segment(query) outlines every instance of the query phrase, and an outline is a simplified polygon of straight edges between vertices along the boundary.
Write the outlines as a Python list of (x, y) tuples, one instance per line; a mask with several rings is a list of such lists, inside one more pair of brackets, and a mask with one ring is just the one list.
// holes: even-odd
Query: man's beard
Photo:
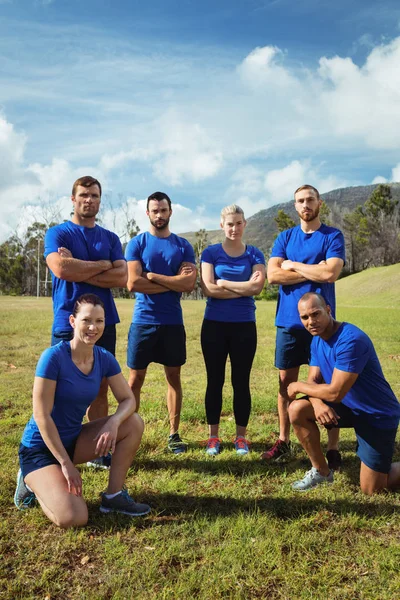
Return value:
[(170, 218), (169, 220), (169, 218), (165, 220), (162, 220), (162, 222), (158, 223), (157, 222), (150, 219), (150, 224), (158, 230), (162, 230), (168, 227)]
[(317, 218), (319, 214), (320, 210), (320, 208), (318, 207), (314, 210), (310, 211), (306, 213), (302, 212), (301, 217), (302, 220), (306, 222), (309, 222)]

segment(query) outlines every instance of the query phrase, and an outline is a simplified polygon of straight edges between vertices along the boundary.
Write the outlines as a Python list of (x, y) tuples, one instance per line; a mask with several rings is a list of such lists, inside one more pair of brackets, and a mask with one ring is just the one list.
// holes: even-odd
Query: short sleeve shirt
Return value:
[[(69, 221), (48, 229), (46, 233), (44, 254), (45, 258), (50, 254), (58, 251), (58, 247), (64, 247), (71, 251), (73, 258), (88, 261), (108, 260), (112, 262), (125, 259), (119, 238), (116, 234), (97, 225), (93, 228), (83, 227)], [(52, 272), (52, 279), (53, 287), (52, 291), (54, 319), (53, 324), (53, 333), (58, 333), (70, 331), (69, 317), (76, 301), (82, 294), (93, 293), (100, 297), (105, 307), (105, 322), (106, 326), (118, 323), (119, 319), (115, 304), (110, 289), (97, 286), (83, 282), (70, 282), (57, 278)]]
[[(277, 257), (307, 264), (317, 264), (330, 258), (338, 258), (345, 261), (345, 246), (342, 232), (338, 229), (321, 224), (320, 228), (312, 233), (304, 233), (299, 225), (280, 233), (275, 242), (270, 257)], [(302, 283), (289, 285), (280, 285), (279, 290), (275, 326), (290, 328), (303, 328), (298, 312), (297, 303), (306, 292), (315, 292), (322, 295), (331, 308), (334, 317), (336, 307), (334, 283), (322, 283), (307, 281)]]
[(318, 336), (313, 337), (311, 348), (311, 355), (310, 366), (318, 366), (325, 382), (330, 384), (334, 368), (349, 373), (357, 373), (358, 377), (350, 390), (341, 401), (357, 415), (362, 415), (368, 420), (374, 423), (375, 428), (397, 428), (400, 416), (400, 405), (390, 386), (384, 377), (377, 355), (371, 340), (362, 330), (349, 323), (342, 323), (337, 332), (326, 341)]
[[(172, 233), (166, 238), (159, 238), (146, 231), (130, 240), (125, 251), (126, 261), (140, 261), (143, 272), (152, 272), (168, 276), (174, 276), (178, 274), (180, 266), (184, 262), (195, 264), (195, 257), (193, 248), (187, 240)], [(132, 322), (139, 324), (183, 324), (183, 319), (180, 301), (181, 293), (170, 290), (163, 293), (155, 294), (145, 294), (138, 292), (134, 293), (136, 298)]]
[[(203, 252), (201, 258), (201, 263), (208, 263), (213, 265), (215, 280), (222, 279), (233, 281), (247, 281), (250, 279), (254, 266), (260, 264), (265, 265), (265, 259), (263, 253), (257, 248), (248, 244), (244, 253), (237, 257), (231, 257), (224, 250), (221, 243), (208, 246)], [(205, 319), (226, 322), (242, 322), (255, 321), (255, 312), (256, 308), (254, 298), (250, 296), (244, 296), (236, 298), (228, 299), (223, 299), (208, 297), (207, 300), (205, 314)]]
[[(36, 376), (56, 381), (54, 404), (51, 415), (56, 426), (62, 442), (66, 446), (73, 442), (79, 434), (81, 430), (83, 418), (88, 407), (97, 396), (103, 377), (110, 377), (121, 372), (119, 365), (114, 356), (106, 350), (98, 346), (93, 346), (94, 356), (94, 364), (91, 372), (86, 375), (79, 370), (72, 360), (70, 342), (63, 341), (58, 344), (47, 349), (42, 354), (36, 367)], [(44, 447), (45, 445), (33, 415), (25, 428), (21, 442), (28, 447)]]

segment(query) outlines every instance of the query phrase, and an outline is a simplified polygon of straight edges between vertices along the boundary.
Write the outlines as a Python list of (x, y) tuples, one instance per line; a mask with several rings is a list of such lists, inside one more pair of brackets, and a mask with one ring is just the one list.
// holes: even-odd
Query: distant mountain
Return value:
[[(274, 219), (279, 210), (284, 210), (297, 224), (298, 220), (298, 216), (294, 208), (294, 203), (292, 199), (291, 201), (275, 205), (267, 209), (260, 211), (247, 219), (247, 225), (244, 240), (249, 243), (258, 247), (266, 254), (268, 254), (274, 239), (278, 231), (276, 223)], [(378, 184), (371, 185), (341, 188), (320, 195), (331, 209), (347, 212), (351, 212), (358, 205), (362, 205), (370, 196)], [(209, 244), (217, 243), (222, 241), (222, 231), (220, 229), (207, 231), (208, 239)], [(391, 183), (392, 197), (400, 201), (400, 183)], [(194, 244), (196, 240), (196, 231), (180, 234)]]

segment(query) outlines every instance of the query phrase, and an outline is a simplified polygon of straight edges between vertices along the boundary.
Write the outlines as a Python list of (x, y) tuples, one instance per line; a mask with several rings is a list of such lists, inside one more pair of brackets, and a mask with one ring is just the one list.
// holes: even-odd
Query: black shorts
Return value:
[(281, 370), (286, 370), (297, 367), (303, 364), (309, 364), (310, 356), (310, 351), (312, 336), (305, 328), (296, 328), (290, 329), (282, 327), (277, 327), (276, 334), (275, 363), (275, 367)]
[(337, 426), (325, 426), (328, 430), (334, 428), (354, 428), (357, 440), (357, 447), (356, 452), (361, 461), (373, 471), (387, 474), (390, 470), (393, 456), (398, 425), (397, 419), (393, 422), (393, 428), (388, 429), (384, 429), (374, 426), (373, 420), (356, 414), (348, 407), (342, 403), (325, 403), (333, 408), (340, 418)]
[(128, 335), (127, 364), (129, 368), (137, 370), (146, 369), (151, 362), (156, 362), (168, 367), (173, 367), (182, 366), (186, 361), (186, 336), (184, 326), (179, 324), (175, 325), (139, 324), (132, 323), (130, 327)]
[[(30, 473), (50, 465), (59, 465), (59, 463), (47, 447), (27, 447), (21, 443), (19, 449), (19, 459), (21, 471), (24, 478)], [(74, 441), (65, 448), (72, 461), (74, 456), (75, 448), (78, 437)]]

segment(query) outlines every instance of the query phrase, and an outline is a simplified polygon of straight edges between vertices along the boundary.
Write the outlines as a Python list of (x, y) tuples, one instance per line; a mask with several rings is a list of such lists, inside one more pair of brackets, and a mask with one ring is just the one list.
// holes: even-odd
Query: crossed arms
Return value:
[(128, 276), (127, 287), (129, 291), (139, 292), (145, 294), (155, 294), (164, 293), (168, 291), (183, 292), (189, 293), (193, 290), (195, 285), (197, 272), (194, 264), (189, 262), (183, 262), (180, 267), (177, 275), (169, 276), (151, 272), (144, 272), (142, 266), (141, 262), (137, 260), (128, 261)]
[(238, 282), (220, 279), (215, 280), (214, 266), (210, 263), (202, 262), (201, 267), (201, 285), (204, 295), (221, 299), (226, 299), (237, 298), (241, 296), (251, 296), (259, 294), (262, 290), (265, 282), (265, 267), (262, 263), (253, 266), (252, 274), (247, 281)]
[(306, 281), (312, 281), (320, 283), (332, 283), (336, 281), (342, 269), (344, 262), (341, 258), (330, 258), (317, 264), (307, 264), (290, 260), (286, 260), (280, 257), (273, 257), (269, 259), (267, 273), (268, 283), (273, 284), (288, 285), (302, 283)]
[(84, 282), (96, 286), (104, 288), (119, 287), (125, 287), (127, 278), (127, 268), (125, 260), (120, 259), (112, 262), (108, 260), (90, 261), (82, 260), (74, 258), (69, 250), (64, 247), (59, 247), (57, 252), (53, 252), (48, 255), (46, 259), (46, 263), (55, 276), (69, 282)]

